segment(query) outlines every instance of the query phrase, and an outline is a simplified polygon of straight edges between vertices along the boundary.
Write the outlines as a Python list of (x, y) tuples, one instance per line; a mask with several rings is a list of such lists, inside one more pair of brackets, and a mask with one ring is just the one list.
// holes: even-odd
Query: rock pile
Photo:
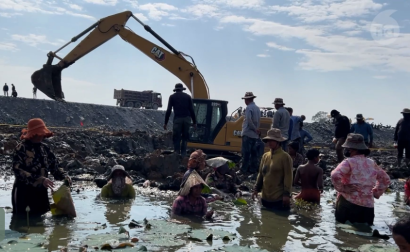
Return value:
[(164, 133), (163, 126), (165, 115), (165, 111), (140, 109), (101, 105), (66, 102), (58, 102), (50, 100), (5, 97), (1, 95), (0, 100), (0, 124), (24, 125), (32, 118), (42, 118), (48, 126), (59, 127), (75, 127), (82, 128), (81, 123), (83, 123), (83, 127), (94, 127), (103, 128), (109, 130), (124, 130), (131, 131), (140, 130), (152, 133)]

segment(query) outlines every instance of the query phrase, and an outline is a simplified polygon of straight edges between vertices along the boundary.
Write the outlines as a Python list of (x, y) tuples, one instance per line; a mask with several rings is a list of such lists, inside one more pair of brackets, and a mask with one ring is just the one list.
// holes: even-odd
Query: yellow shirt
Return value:
[(290, 196), (292, 188), (293, 174), (293, 167), (292, 160), (288, 153), (285, 152), (280, 148), (274, 151), (270, 151), (264, 154), (261, 161), (258, 175), (255, 187), (255, 190), (259, 192), (262, 191), (262, 199), (271, 202), (282, 200), (283, 196)]
[[(135, 198), (136, 194), (135, 190), (131, 184), (126, 184), (126, 185), (122, 192), (120, 196), (120, 198)], [(113, 198), (116, 197), (113, 192), (112, 187), (112, 183), (107, 183), (101, 190), (101, 197), (109, 198)]]

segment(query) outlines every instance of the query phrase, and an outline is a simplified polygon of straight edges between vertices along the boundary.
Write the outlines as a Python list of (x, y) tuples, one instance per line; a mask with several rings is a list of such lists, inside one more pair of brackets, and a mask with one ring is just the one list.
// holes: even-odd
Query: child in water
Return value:
[(400, 252), (410, 252), (410, 217), (405, 217), (407, 218), (402, 219), (395, 224), (392, 229), (393, 237), (394, 240), (399, 249)]
[(316, 149), (310, 149), (306, 154), (307, 160), (308, 158), (308, 163), (304, 165), (299, 166), (296, 172), (294, 183), (296, 185), (301, 185), (302, 189), (300, 193), (294, 199), (302, 199), (305, 201), (313, 203), (320, 204), (320, 195), (323, 190), (323, 170), (319, 167), (315, 165), (319, 162), (319, 156), (320, 152)]

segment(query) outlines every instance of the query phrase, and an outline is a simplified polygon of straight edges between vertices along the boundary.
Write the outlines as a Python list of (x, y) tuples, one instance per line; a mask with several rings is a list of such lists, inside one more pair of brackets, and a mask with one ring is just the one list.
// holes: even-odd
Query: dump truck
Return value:
[(118, 90), (114, 89), (114, 99), (117, 99), (117, 104), (115, 105), (119, 105), (122, 107), (128, 107), (139, 108), (143, 107), (146, 109), (152, 109), (156, 110), (160, 107), (162, 107), (162, 97), (160, 93), (157, 93), (151, 90), (142, 91), (138, 91), (124, 90), (125, 89)]

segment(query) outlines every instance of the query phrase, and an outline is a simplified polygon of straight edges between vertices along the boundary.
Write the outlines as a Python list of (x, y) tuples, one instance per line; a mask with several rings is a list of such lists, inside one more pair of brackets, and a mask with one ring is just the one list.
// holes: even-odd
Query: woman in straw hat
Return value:
[(283, 142), (287, 140), (287, 139), (283, 137), (279, 129), (274, 128), (268, 131), (267, 136), (263, 140), (268, 145), (271, 150), (263, 155), (260, 166), (260, 168), (252, 197), (254, 200), (257, 196), (258, 192), (262, 191), (262, 197), (261, 202), (264, 207), (269, 208), (283, 210), (288, 210), (290, 206), (290, 196), (292, 188), (293, 178), (293, 173), (292, 160), (288, 153), (284, 152), (281, 146)]
[(214, 212), (212, 211), (207, 212), (207, 204), (205, 199), (201, 196), (201, 192), (204, 187), (207, 186), (206, 184), (199, 174), (194, 170), (189, 175), (186, 181), (183, 182), (182, 187), (179, 192), (179, 196), (174, 200), (172, 208), (172, 214), (179, 215), (191, 215), (206, 216), (207, 218), (211, 218)]
[(13, 213), (18, 214), (26, 214), (27, 205), (30, 209), (30, 215), (41, 215), (51, 210), (48, 195), (48, 188), (53, 189), (54, 183), (48, 177), (49, 171), (56, 180), (67, 180), (71, 185), (71, 180), (67, 174), (63, 169), (58, 167), (58, 160), (47, 145), (42, 142), (45, 138), (53, 136), (53, 133), (49, 130), (41, 119), (37, 118), (29, 120), (27, 129), (23, 129), (20, 139), (22, 140), (17, 146), (13, 158), (13, 170), (15, 177), (12, 193), (12, 197)]
[(374, 198), (378, 199), (383, 194), (390, 184), (390, 178), (373, 160), (366, 157), (370, 152), (365, 143), (362, 135), (349, 133), (346, 142), (341, 146), (345, 149), (344, 154), (347, 158), (340, 163), (331, 173), (332, 182), (335, 188), (338, 192), (335, 215), (337, 221), (343, 223), (347, 221), (361, 223), (366, 223), (373, 226), (374, 216)]

